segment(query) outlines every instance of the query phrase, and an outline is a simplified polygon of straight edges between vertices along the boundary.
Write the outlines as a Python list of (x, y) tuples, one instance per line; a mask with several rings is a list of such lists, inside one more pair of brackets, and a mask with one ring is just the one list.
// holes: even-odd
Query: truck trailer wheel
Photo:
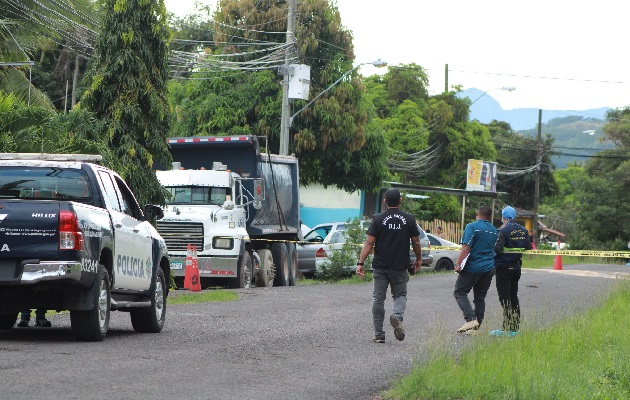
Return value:
[(289, 285), (294, 287), (297, 283), (298, 263), (297, 254), (297, 250), (295, 244), (288, 242), (286, 245), (288, 250), (289, 268), (290, 266), (289, 279)]
[(258, 287), (272, 287), (274, 282), (275, 273), (274, 264), (274, 260), (271, 251), (266, 249), (257, 250), (260, 260), (260, 270), (257, 275), (257, 279), (256, 283)]
[(164, 326), (166, 314), (166, 290), (167, 286), (163, 270), (159, 267), (157, 271), (156, 285), (150, 299), (151, 303), (151, 307), (131, 309), (130, 313), (131, 321), (133, 329), (137, 332), (148, 333), (159, 333)]
[(0, 329), (10, 329), (14, 326), (17, 319), (17, 313), (13, 314), (7, 315), (4, 314), (0, 315)]
[(289, 256), (287, 248), (284, 243), (280, 242), (272, 243), (272, 250), (273, 261), (275, 265), (275, 275), (274, 286), (289, 286), (290, 269), (290, 265)]
[(70, 310), (71, 326), (72, 332), (77, 339), (83, 341), (103, 341), (108, 331), (111, 308), (111, 296), (110, 279), (108, 273), (103, 265), (99, 265), (97, 277), (88, 295), (92, 297), (93, 305), (91, 310)]

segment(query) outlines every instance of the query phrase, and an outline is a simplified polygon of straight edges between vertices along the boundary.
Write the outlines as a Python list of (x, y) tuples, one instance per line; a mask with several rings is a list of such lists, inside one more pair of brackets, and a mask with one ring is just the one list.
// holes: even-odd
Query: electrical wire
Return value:
[(561, 80), (583, 82), (605, 83), (620, 84), (627, 84), (630, 82), (601, 80), (585, 79), (569, 78), (553, 77), (543, 76), (523, 75), (502, 73), (490, 72), (472, 71), (468, 71), (448, 69), (448, 72), (455, 72), (477, 74), (489, 75), (498, 76), (517, 77), (524, 78), (545, 79), (552, 80)]

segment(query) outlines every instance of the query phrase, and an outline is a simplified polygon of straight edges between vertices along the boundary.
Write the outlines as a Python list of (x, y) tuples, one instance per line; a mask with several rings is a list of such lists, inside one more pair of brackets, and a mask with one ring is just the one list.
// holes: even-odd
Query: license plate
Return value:
[(179, 270), (183, 269), (183, 262), (181, 261), (175, 261), (171, 262), (171, 269), (175, 270)]

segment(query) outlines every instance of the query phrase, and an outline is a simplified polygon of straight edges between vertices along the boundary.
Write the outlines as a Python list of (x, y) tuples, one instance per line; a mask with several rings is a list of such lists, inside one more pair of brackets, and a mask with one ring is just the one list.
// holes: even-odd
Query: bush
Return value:
[[(361, 250), (366, 238), (366, 232), (361, 226), (361, 220), (356, 217), (346, 221), (346, 229), (342, 233), (345, 240), (343, 244), (337, 244), (329, 256), (327, 260), (322, 266), (321, 270), (315, 275), (319, 279), (335, 282), (354, 273)], [(370, 272), (372, 259), (369, 256), (365, 263), (365, 270)]]

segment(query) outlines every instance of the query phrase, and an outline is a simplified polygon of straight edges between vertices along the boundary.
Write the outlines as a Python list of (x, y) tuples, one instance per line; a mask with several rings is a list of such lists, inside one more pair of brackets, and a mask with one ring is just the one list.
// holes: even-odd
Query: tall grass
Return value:
[(623, 279), (601, 306), (561, 322), (548, 329), (524, 329), (521, 335), (514, 337), (491, 337), (486, 334), (469, 337), (473, 342), (458, 354), (444, 342), (426, 346), (433, 349), (426, 362), (414, 368), (410, 375), (396, 383), (394, 387), (385, 394), (385, 398), (398, 399), (563, 399), (630, 399), (630, 336), (627, 331), (630, 324), (630, 281)]

